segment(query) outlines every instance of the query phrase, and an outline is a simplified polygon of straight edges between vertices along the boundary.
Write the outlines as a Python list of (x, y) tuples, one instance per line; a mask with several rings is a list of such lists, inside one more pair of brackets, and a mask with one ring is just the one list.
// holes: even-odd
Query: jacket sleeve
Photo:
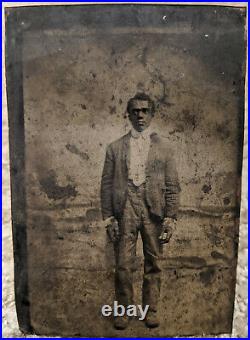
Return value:
[(179, 198), (180, 188), (177, 170), (175, 161), (172, 150), (168, 154), (166, 161), (165, 182), (166, 187), (165, 198), (166, 203), (165, 204), (166, 209), (165, 210), (165, 217), (170, 217), (176, 219), (179, 207)]
[(107, 148), (103, 171), (102, 173), (101, 188), (101, 203), (102, 215), (104, 220), (108, 218), (113, 215), (113, 188), (114, 166), (114, 157), (112, 149), (113, 148), (109, 145)]

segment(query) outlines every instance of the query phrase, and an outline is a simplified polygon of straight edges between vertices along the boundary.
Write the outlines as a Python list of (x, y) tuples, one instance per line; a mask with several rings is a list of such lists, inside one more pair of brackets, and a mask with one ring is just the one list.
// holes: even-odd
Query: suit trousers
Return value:
[(123, 215), (119, 221), (120, 237), (115, 249), (116, 253), (116, 261), (115, 284), (116, 300), (122, 305), (127, 306), (133, 303), (133, 272), (137, 269), (135, 268), (136, 246), (139, 232), (140, 232), (143, 244), (144, 264), (144, 271), (142, 293), (142, 306), (149, 305), (149, 310), (156, 311), (160, 294), (161, 276), (161, 268), (160, 264), (161, 260), (162, 246), (158, 240), (162, 230), (160, 219), (150, 215), (150, 211), (146, 201), (144, 184), (138, 187), (129, 180), (128, 187), (128, 192), (127, 199)]

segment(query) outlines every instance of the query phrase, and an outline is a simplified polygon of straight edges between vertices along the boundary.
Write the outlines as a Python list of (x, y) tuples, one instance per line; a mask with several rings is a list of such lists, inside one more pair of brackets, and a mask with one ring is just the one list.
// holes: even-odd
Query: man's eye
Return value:
[(147, 108), (143, 108), (142, 111), (143, 113), (147, 113), (148, 111), (148, 109)]

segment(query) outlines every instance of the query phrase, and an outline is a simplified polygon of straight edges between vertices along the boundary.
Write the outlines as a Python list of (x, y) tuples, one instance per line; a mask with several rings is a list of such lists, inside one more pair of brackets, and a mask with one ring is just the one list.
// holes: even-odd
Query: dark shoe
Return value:
[(158, 317), (157, 318), (157, 313), (153, 311), (148, 311), (145, 322), (147, 327), (150, 328), (154, 328), (158, 327), (160, 323)]
[(124, 316), (116, 317), (115, 316), (114, 323), (114, 328), (118, 330), (123, 330), (127, 328), (129, 321), (129, 317), (125, 315)]

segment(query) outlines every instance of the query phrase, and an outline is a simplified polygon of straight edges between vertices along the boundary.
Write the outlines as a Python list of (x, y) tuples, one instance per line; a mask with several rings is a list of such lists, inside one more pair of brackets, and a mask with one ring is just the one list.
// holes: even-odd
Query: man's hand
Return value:
[(117, 242), (119, 239), (120, 234), (119, 229), (118, 221), (112, 216), (107, 220), (107, 224), (106, 227), (107, 233), (110, 239), (113, 243)]
[(169, 242), (171, 238), (176, 225), (176, 220), (171, 218), (166, 218), (163, 220), (162, 227), (163, 230), (159, 238), (161, 244), (169, 243)]

